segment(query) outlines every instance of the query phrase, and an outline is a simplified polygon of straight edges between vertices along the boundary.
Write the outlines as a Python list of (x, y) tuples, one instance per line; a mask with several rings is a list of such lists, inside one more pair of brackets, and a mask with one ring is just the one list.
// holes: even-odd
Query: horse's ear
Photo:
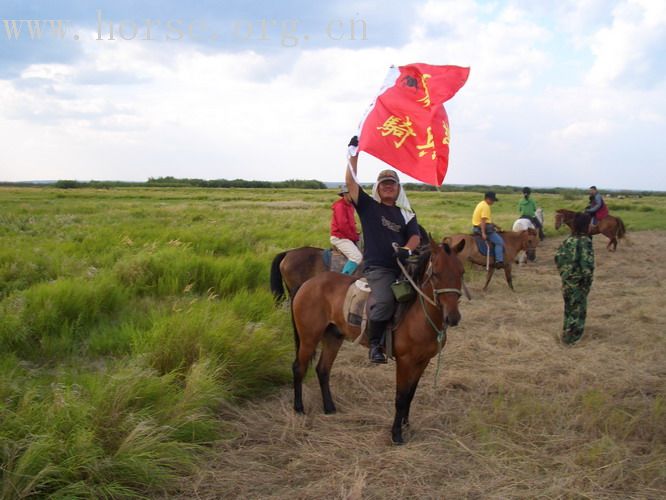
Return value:
[(453, 247), (453, 251), (457, 254), (461, 252), (464, 248), (466, 243), (466, 240), (463, 238), (458, 244)]
[(429, 244), (431, 252), (433, 252), (434, 253), (437, 249), (438, 245), (435, 242), (432, 237), (430, 237)]

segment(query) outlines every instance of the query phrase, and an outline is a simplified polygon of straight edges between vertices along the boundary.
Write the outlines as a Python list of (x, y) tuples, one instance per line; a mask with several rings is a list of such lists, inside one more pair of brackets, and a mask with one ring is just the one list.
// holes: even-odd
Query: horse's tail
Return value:
[(624, 237), (626, 233), (626, 229), (624, 224), (621, 218), (620, 217), (616, 217), (618, 224), (617, 234), (617, 238), (620, 239)]
[(271, 288), (274, 298), (277, 303), (281, 302), (285, 297), (285, 293), (282, 276), (280, 269), (280, 265), (287, 253), (287, 250), (276, 255), (271, 264), (270, 283)]

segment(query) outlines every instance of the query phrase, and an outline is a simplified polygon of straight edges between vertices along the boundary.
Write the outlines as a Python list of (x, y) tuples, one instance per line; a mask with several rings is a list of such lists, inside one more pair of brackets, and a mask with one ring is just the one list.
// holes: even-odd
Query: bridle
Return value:
[[(463, 295), (463, 291), (468, 300), (472, 300), (461, 275), (461, 286), (462, 290), (458, 288), (436, 288), (432, 280), (434, 276), (432, 270), (432, 253), (425, 274), (426, 278), (425, 282), (430, 283), (432, 287), (432, 299), (426, 295), (418, 285), (413, 280), (400, 260), (396, 259), (398, 265), (401, 270), (407, 279), (419, 295), (419, 299), (426, 319), (428, 323), (435, 333), (438, 347), (438, 358), (434, 378), (435, 387), (440, 369), (442, 348), (446, 341), (448, 325), (444, 319), (446, 315), (445, 307), (438, 301), (438, 296), (442, 294), (451, 293), (455, 294), (459, 298)], [(434, 323), (427, 311), (424, 300), (431, 304), (442, 313), (442, 324), (441, 329)]]
[(467, 288), (461, 277), (461, 288), (436, 288), (433, 282), (432, 263), (432, 255), (429, 260), (428, 268), (426, 270), (426, 282), (430, 283), (432, 287), (432, 298), (425, 294), (421, 288), (414, 282), (409, 273), (399, 259), (396, 259), (399, 267), (416, 292), (425, 300), (430, 304), (438, 309), (443, 309), (438, 299), (439, 294), (453, 293), (460, 297), (464, 294), (471, 301), (471, 297)]

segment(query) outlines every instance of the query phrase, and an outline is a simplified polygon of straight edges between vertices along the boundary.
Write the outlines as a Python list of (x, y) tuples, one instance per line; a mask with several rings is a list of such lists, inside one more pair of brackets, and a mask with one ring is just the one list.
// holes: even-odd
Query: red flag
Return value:
[(467, 80), (469, 68), (454, 66), (436, 66), (418, 63), (391, 69), (380, 93), (360, 126), (359, 149), (372, 155), (414, 178), (433, 185), (442, 185), (448, 167), (449, 147), (449, 122), (443, 103), (455, 95)]

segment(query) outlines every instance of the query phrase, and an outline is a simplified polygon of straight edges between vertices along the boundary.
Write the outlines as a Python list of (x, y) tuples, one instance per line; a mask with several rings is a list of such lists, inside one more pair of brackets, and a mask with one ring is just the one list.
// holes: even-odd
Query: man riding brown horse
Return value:
[[(369, 356), (372, 363), (387, 363), (386, 356), (380, 341), (395, 310), (395, 301), (391, 285), (401, 274), (395, 258), (406, 260), (419, 245), (420, 237), (418, 225), (415, 214), (411, 210), (395, 170), (383, 170), (379, 175), (371, 197), (362, 189), (356, 179), (358, 156), (358, 138), (354, 135), (349, 144), (349, 164), (346, 173), (346, 182), (350, 196), (361, 221), (365, 245), (363, 257), (364, 268), (363, 272), (371, 289), (368, 330), (370, 347)], [(399, 247), (396, 251), (393, 247), (394, 242)]]
[(594, 185), (589, 188), (589, 203), (584, 212), (591, 216), (590, 232), (609, 214), (609, 210), (597, 188)]

